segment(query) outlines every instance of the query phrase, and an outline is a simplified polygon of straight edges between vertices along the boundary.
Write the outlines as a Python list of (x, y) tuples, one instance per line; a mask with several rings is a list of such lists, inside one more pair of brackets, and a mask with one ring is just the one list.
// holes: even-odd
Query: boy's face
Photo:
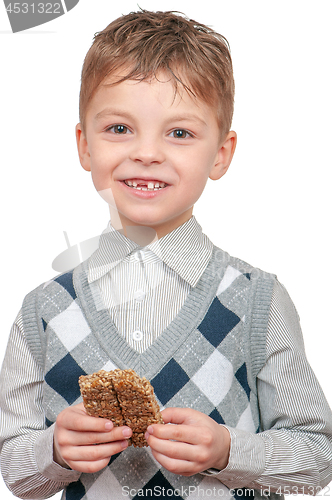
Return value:
[(219, 179), (227, 170), (234, 152), (236, 141), (236, 134), (232, 131), (221, 142), (219, 129), (214, 111), (203, 102), (192, 98), (185, 91), (175, 96), (173, 84), (162, 73), (157, 80), (139, 82), (130, 80), (111, 86), (101, 85), (92, 99), (87, 109), (85, 135), (79, 123), (76, 129), (77, 141), (81, 164), (85, 170), (91, 171), (93, 181), (97, 190), (109, 203), (118, 213), (123, 227), (140, 225), (152, 227), (160, 238), (182, 224), (192, 216), (193, 206), (202, 193), (208, 178)]

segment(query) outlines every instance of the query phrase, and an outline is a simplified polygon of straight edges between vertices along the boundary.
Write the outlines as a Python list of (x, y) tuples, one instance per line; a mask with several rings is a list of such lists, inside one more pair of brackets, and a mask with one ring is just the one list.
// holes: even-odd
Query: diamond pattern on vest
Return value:
[(258, 432), (257, 431), (254, 424), (251, 412), (250, 406), (249, 403), (246, 409), (242, 414), (240, 418), (237, 423), (236, 428), (241, 430), (245, 430), (254, 433)]
[(216, 483), (214, 477), (206, 476), (197, 487), (188, 487), (188, 496), (185, 498), (188, 500), (203, 500), (207, 498), (228, 500), (233, 499), (233, 497), (228, 488), (220, 482)]
[(168, 403), (167, 406), (168, 407), (192, 408), (198, 411), (208, 414), (212, 412), (214, 408), (213, 403), (209, 400), (197, 386), (194, 382), (190, 380)]
[(236, 371), (235, 376), (239, 382), (241, 384), (247, 395), (248, 399), (250, 398), (250, 388), (248, 384), (247, 375), (247, 370), (246, 365), (244, 362), (241, 367)]
[(116, 477), (110, 468), (106, 468), (100, 476), (94, 481), (90, 481), (91, 485), (87, 482), (85, 485), (85, 488), (88, 493), (89, 498), (103, 500), (103, 497), (107, 500), (108, 496), (106, 497), (101, 496), (100, 493), (101, 491), (105, 492), (109, 492), (109, 485), (112, 484), (112, 498), (121, 500), (121, 498), (124, 498), (121, 485), (118, 481)]
[(216, 294), (217, 296), (224, 292), (234, 281), (241, 273), (240, 271), (230, 266), (228, 266), (221, 281), (220, 281)]
[(45, 379), (46, 383), (55, 391), (66, 400), (69, 405), (74, 403), (80, 395), (80, 391), (78, 383), (78, 378), (82, 375), (86, 375), (86, 374), (69, 353), (63, 358), (46, 374)]
[(70, 351), (74, 348), (88, 336), (90, 332), (90, 329), (84, 317), (80, 308), (74, 300), (68, 308), (50, 321), (48, 325), (52, 328), (67, 350)]
[(221, 402), (228, 392), (231, 387), (233, 379), (233, 366), (222, 353), (217, 350), (215, 350), (200, 369), (196, 373), (192, 378), (193, 381), (206, 397), (216, 406)]
[[(179, 497), (176, 493), (175, 489), (169, 481), (165, 477), (159, 470), (150, 480), (133, 498), (135, 500), (142, 498), (156, 498), (160, 492), (160, 496), (166, 496), (171, 498), (176, 496)], [(151, 495), (151, 493), (155, 493), (155, 495)], [(164, 495), (161, 494), (164, 492)]]
[(225, 422), (216, 408), (209, 414), (210, 417), (218, 423), (221, 424), (225, 424)]
[(182, 389), (189, 380), (188, 376), (181, 366), (172, 358), (166, 365), (159, 373), (158, 375), (151, 380), (151, 384), (153, 385), (156, 395), (162, 404), (166, 405), (169, 400), (177, 393)]
[[(130, 485), (131, 489), (139, 490), (144, 487), (161, 468), (160, 464), (157, 463), (150, 452), (146, 449), (140, 448), (128, 447), (124, 452), (117, 454), (117, 456), (112, 457), (111, 465), (107, 468), (94, 474), (94, 482), (95, 484), (98, 480), (100, 485), (104, 479), (102, 477), (106, 470), (110, 470), (113, 478), (112, 487), (119, 484), (121, 488)], [(88, 482), (90, 479), (88, 475), (84, 475), (82, 480), (87, 490), (89, 485)], [(118, 498), (122, 498), (121, 494)]]
[(74, 301), (76, 297), (76, 292), (74, 288), (72, 277), (72, 272), (68, 272), (68, 273), (63, 274), (54, 279), (54, 281), (58, 283), (70, 294)]
[(81, 500), (84, 496), (86, 492), (84, 487), (81, 481), (79, 480), (76, 482), (71, 483), (67, 486), (66, 490), (66, 493), (65, 500)]
[[(227, 280), (218, 288), (223, 290), (222, 294), (214, 298), (201, 323), (165, 363), (161, 370), (151, 379), (157, 398), (163, 406), (189, 407), (205, 413), (219, 423), (256, 432), (250, 405), (251, 394), (248, 380), (243, 332), (247, 299), (245, 294), (250, 284), (246, 276), (234, 269), (229, 269)], [(66, 273), (47, 286), (49, 302), (42, 311), (50, 348), (46, 356), (46, 373), (45, 402), (47, 423), (55, 422), (56, 414), (68, 405), (80, 402), (78, 378), (81, 374), (91, 373), (99, 369), (113, 369), (117, 367), (100, 346), (86, 321), (72, 282), (72, 273)], [(156, 487), (179, 499), (194, 499), (199, 485), (208, 487), (210, 479), (198, 474), (188, 478), (170, 473), (155, 460), (149, 448), (138, 449), (130, 447), (123, 452), (112, 457), (107, 468), (93, 475), (83, 474), (77, 483), (72, 483), (66, 490), (66, 499), (75, 500), (100, 498), (100, 493), (109, 491), (109, 484), (118, 494), (118, 498), (123, 496), (123, 488), (129, 485), (133, 493), (127, 498), (155, 498), (149, 493)], [(234, 303), (230, 288), (234, 288), (240, 299)], [(60, 306), (54, 307), (55, 297), (62, 297)], [(217, 489), (226, 488), (217, 481)]]
[(254, 492), (252, 489), (242, 488), (240, 489), (236, 489), (234, 494), (234, 498), (237, 500), (249, 499), (254, 499), (255, 495), (254, 496)]
[(237, 325), (240, 320), (240, 318), (229, 309), (222, 305), (216, 296), (213, 301), (208, 312), (198, 328), (198, 329), (211, 344), (215, 347), (217, 347), (230, 331)]

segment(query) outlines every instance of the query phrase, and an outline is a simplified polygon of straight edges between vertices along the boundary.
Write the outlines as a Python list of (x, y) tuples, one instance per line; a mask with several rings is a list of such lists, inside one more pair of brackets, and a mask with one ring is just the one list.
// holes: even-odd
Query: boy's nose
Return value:
[(130, 153), (130, 159), (133, 161), (138, 162), (146, 166), (148, 166), (152, 164), (161, 163), (165, 160), (165, 155), (162, 146), (159, 141), (151, 137), (147, 139), (137, 139), (134, 143)]

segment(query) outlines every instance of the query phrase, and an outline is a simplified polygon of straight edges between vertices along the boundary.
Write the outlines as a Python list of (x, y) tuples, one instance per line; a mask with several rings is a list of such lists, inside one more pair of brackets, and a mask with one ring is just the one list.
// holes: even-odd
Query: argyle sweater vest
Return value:
[[(132, 350), (118, 332), (102, 302), (98, 286), (87, 282), (87, 263), (83, 263), (73, 271), (61, 275), (41, 286), (27, 296), (23, 305), (23, 319), (28, 343), (33, 355), (45, 373), (43, 404), (45, 411), (45, 428), (53, 424), (59, 412), (68, 406), (81, 402), (78, 380), (80, 375), (92, 373), (101, 369), (130, 368), (151, 381), (161, 407), (185, 407), (195, 409), (208, 415), (218, 423), (255, 433), (260, 430), (259, 412), (255, 378), (265, 362), (265, 341), (270, 306), (275, 277), (250, 266), (215, 247), (210, 262), (196, 286), (190, 293), (179, 313), (156, 341), (143, 353)], [(181, 499), (205, 498), (214, 492), (218, 496), (241, 498), (253, 495), (252, 491), (230, 490), (214, 477), (201, 474), (186, 477), (170, 473), (155, 460), (148, 448), (129, 447), (121, 453), (111, 457), (108, 467), (95, 474), (82, 474), (77, 482), (69, 484), (61, 497), (67, 500), (93, 499), (104, 500), (175, 497)], [(258, 490), (253, 496), (261, 496)], [(173, 297), (164, 297), (171, 302)]]

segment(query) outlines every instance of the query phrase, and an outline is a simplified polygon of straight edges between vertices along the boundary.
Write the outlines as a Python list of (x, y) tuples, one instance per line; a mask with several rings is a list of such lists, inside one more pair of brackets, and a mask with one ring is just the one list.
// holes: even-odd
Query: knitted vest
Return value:
[[(162, 334), (145, 352), (141, 354), (129, 347), (117, 330), (102, 302), (97, 285), (87, 282), (87, 263), (83, 263), (72, 272), (68, 272), (41, 286), (27, 296), (23, 305), (24, 326), (31, 352), (45, 373), (43, 404), (45, 411), (45, 428), (53, 424), (59, 412), (68, 406), (81, 402), (78, 380), (80, 375), (92, 373), (100, 369), (131, 368), (151, 381), (161, 407), (186, 407), (195, 409), (208, 415), (218, 423), (255, 433), (259, 431), (260, 426), (256, 387), (256, 377), (265, 361), (265, 341), (268, 318), (275, 277), (250, 266), (215, 247), (210, 262), (197, 285), (191, 292), (178, 314)], [(175, 497), (181, 499), (205, 498), (214, 491), (217, 496), (234, 496), (239, 500), (254, 493), (243, 490), (230, 491), (217, 479), (202, 474), (186, 477), (170, 473), (156, 462), (148, 448), (129, 447), (121, 453), (112, 457), (107, 468), (95, 474), (82, 474), (79, 481), (68, 485), (61, 498), (68, 500), (92, 499), (151, 498)], [(261, 496), (257, 490), (254, 496)]]

